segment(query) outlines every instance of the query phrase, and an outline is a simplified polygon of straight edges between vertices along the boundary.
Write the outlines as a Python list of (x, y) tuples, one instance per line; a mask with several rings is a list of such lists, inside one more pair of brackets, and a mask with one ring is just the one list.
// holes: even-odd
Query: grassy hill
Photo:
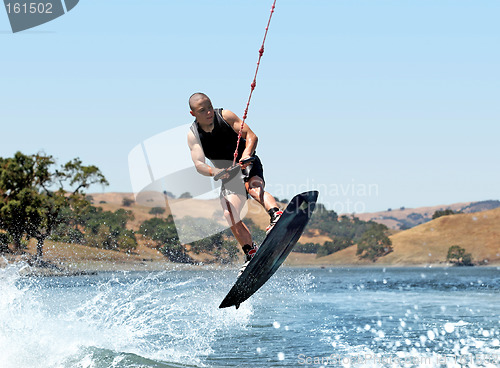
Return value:
[(441, 217), (430, 222), (396, 234), (391, 237), (393, 244), (394, 252), (384, 257), (384, 262), (403, 264), (434, 263), (445, 261), (449, 246), (458, 245), (473, 255), (473, 261), (500, 264), (500, 208), (492, 210), (468, 214), (459, 214)]
[(477, 213), (444, 216), (408, 230), (402, 231), (390, 237), (393, 245), (393, 252), (379, 259), (375, 263), (358, 260), (355, 254), (356, 248), (352, 247), (314, 261), (315, 264), (340, 264), (405, 265), (445, 264), (449, 247), (455, 245), (465, 248), (467, 252), (472, 254), (473, 261), (491, 265), (500, 265), (500, 208), (496, 209)]
[(429, 206), (426, 207), (412, 208), (388, 209), (387, 211), (383, 211), (371, 213), (356, 214), (357, 217), (362, 220), (367, 221), (371, 220), (385, 225), (389, 228), (398, 230), (411, 228), (420, 224), (425, 223), (431, 220), (433, 215), (437, 211), (441, 211), (449, 209), (455, 212), (472, 213), (484, 211), (500, 207), (500, 201), (496, 200), (489, 200), (487, 201), (471, 202), (457, 203), (449, 205)]

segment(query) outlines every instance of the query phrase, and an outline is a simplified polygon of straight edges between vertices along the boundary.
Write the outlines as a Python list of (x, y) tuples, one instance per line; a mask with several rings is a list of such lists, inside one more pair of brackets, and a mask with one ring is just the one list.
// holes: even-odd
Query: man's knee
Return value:
[(240, 221), (238, 216), (236, 215), (232, 212), (226, 209), (223, 212), (224, 218), (225, 218), (227, 222), (231, 227), (235, 225)]
[(250, 187), (248, 190), (249, 195), (254, 198), (259, 198), (264, 194), (264, 190), (262, 186), (258, 186), (256, 187)]
[(250, 195), (255, 198), (261, 196), (264, 192), (264, 183), (262, 179), (257, 176), (256, 176), (252, 178), (247, 182), (247, 190)]

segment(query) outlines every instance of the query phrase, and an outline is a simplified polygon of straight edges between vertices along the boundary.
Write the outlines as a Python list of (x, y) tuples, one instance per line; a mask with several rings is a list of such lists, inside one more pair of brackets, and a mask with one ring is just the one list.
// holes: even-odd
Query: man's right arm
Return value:
[(207, 176), (213, 176), (217, 174), (220, 170), (213, 168), (206, 163), (206, 158), (203, 151), (201, 145), (194, 135), (192, 131), (188, 131), (188, 143), (191, 153), (192, 160), (195, 166), (197, 171), (201, 174)]

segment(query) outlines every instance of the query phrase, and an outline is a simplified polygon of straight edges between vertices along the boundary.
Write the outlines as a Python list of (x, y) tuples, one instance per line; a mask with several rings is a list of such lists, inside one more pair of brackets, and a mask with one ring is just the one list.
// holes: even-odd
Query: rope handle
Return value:
[(259, 50), (259, 55), (256, 69), (253, 80), (251, 84), (251, 88), (249, 96), (243, 116), (242, 121), (238, 135), (236, 148), (234, 153), (233, 166), (236, 165), (237, 155), (238, 157), (238, 151), (243, 129), (245, 124), (245, 120), (246, 120), (251, 99), (253, 92), (256, 86), (256, 80), (260, 64), (260, 62), (264, 52), (264, 46), (266, 39), (269, 27), (275, 8), (276, 0), (274, 0), (270, 12), (270, 14), (267, 25), (265, 29), (265, 32), (262, 44)]
[(240, 161), (240, 162), (224, 170), (223, 170), (214, 176), (214, 180), (217, 181), (223, 177), (224, 175), (229, 174), (231, 177), (233, 173), (242, 166), (249, 163), (253, 162), (256, 158), (254, 157), (250, 157)]

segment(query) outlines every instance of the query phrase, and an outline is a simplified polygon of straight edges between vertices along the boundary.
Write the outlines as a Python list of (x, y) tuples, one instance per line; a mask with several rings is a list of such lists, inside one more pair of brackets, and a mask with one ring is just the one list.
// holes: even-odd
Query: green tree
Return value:
[(96, 247), (113, 250), (122, 250), (129, 251), (137, 247), (137, 242), (135, 238), (134, 232), (126, 228), (127, 222), (134, 219), (132, 212), (123, 209), (119, 209), (115, 212), (105, 211), (101, 208), (89, 206), (85, 213), (81, 214), (81, 220), (85, 233), (84, 244)]
[(432, 217), (432, 219), (436, 219), (443, 216), (451, 215), (456, 214), (453, 210), (449, 209), (445, 209), (447, 210), (439, 210), (435, 211)]
[(179, 240), (175, 225), (174, 225), (172, 216), (168, 216), (168, 219), (158, 218), (152, 218), (145, 221), (141, 224), (138, 232), (143, 235), (156, 242), (160, 245), (167, 244), (175, 244), (179, 243)]
[(335, 237), (332, 241), (328, 242), (328, 241), (323, 244), (318, 250), (317, 254), (317, 258), (329, 255), (351, 246), (353, 245), (353, 241), (350, 239), (346, 237)]
[(14, 246), (14, 251), (19, 251), (23, 237), (28, 237), (41, 222), (42, 213), (40, 207), (41, 198), (39, 192), (41, 188), (41, 184), (50, 181), (49, 167), (53, 163), (51, 159), (47, 157), (38, 156), (28, 156), (18, 152), (11, 158), (0, 158), (0, 227), (7, 231), (11, 238)]
[[(109, 185), (101, 171), (94, 165), (85, 166), (79, 158), (75, 158), (50, 173), (50, 180), (40, 185), (43, 189), (42, 193), (42, 217), (40, 225), (31, 233), (33, 237), (37, 239), (37, 257), (41, 258), (43, 254), (43, 248), (44, 242), (52, 233), (58, 225), (64, 221), (64, 209), (76, 207), (82, 202), (89, 202), (84, 191), (94, 184)], [(55, 164), (51, 156), (47, 157)], [(54, 190), (50, 190), (51, 186)]]
[(221, 263), (230, 263), (237, 258), (238, 250), (237, 246), (235, 241), (230, 241), (225, 238), (224, 233), (221, 232), (213, 235), (190, 243), (191, 251), (196, 254), (203, 253), (211, 254), (215, 256), (217, 260)]
[(372, 260), (374, 262), (380, 257), (392, 252), (392, 243), (386, 234), (387, 227), (383, 225), (375, 223), (372, 223), (371, 227), (365, 232), (363, 234), (358, 242), (356, 254), (362, 259), (365, 258)]
[(52, 156), (42, 154), (28, 155), (18, 152), (11, 158), (0, 158), (0, 226), (11, 236), (15, 251), (20, 250), (22, 239), (36, 238), (37, 242), (37, 256), (40, 260), (43, 255), (43, 248), (44, 242), (64, 219), (63, 213), (79, 203), (86, 201), (84, 190), (93, 184), (107, 185), (108, 182), (96, 166), (85, 166), (80, 159), (76, 158), (57, 168), (56, 163)]
[(159, 207), (153, 207), (149, 212), (149, 214), (151, 214), (155, 216), (156, 217), (158, 217), (158, 215), (161, 215), (165, 213), (165, 208)]
[(465, 249), (457, 245), (453, 245), (448, 249), (447, 258), (448, 261), (458, 266), (471, 266), (473, 265), (471, 253), (466, 253)]
[(164, 190), (163, 193), (166, 196), (174, 199), (176, 198), (174, 194), (168, 191)]
[(72, 211), (63, 213), (64, 221), (56, 229), (51, 236), (51, 240), (82, 244), (99, 248), (114, 250), (131, 251), (138, 246), (134, 231), (127, 229), (127, 222), (134, 219), (133, 212), (122, 209), (118, 209), (116, 212), (105, 211), (101, 208), (95, 207), (91, 205), (88, 203), (81, 203), (81, 207), (75, 207)]
[(181, 263), (194, 263), (187, 253), (185, 247), (180, 243), (176, 228), (173, 222), (172, 216), (170, 216), (166, 219), (154, 217), (145, 221), (140, 225), (139, 233), (150, 239), (152, 241), (152, 245), (166, 256), (170, 261)]
[(122, 203), (122, 205), (126, 207), (130, 207), (134, 202), (134, 200), (129, 198), (123, 198)]

